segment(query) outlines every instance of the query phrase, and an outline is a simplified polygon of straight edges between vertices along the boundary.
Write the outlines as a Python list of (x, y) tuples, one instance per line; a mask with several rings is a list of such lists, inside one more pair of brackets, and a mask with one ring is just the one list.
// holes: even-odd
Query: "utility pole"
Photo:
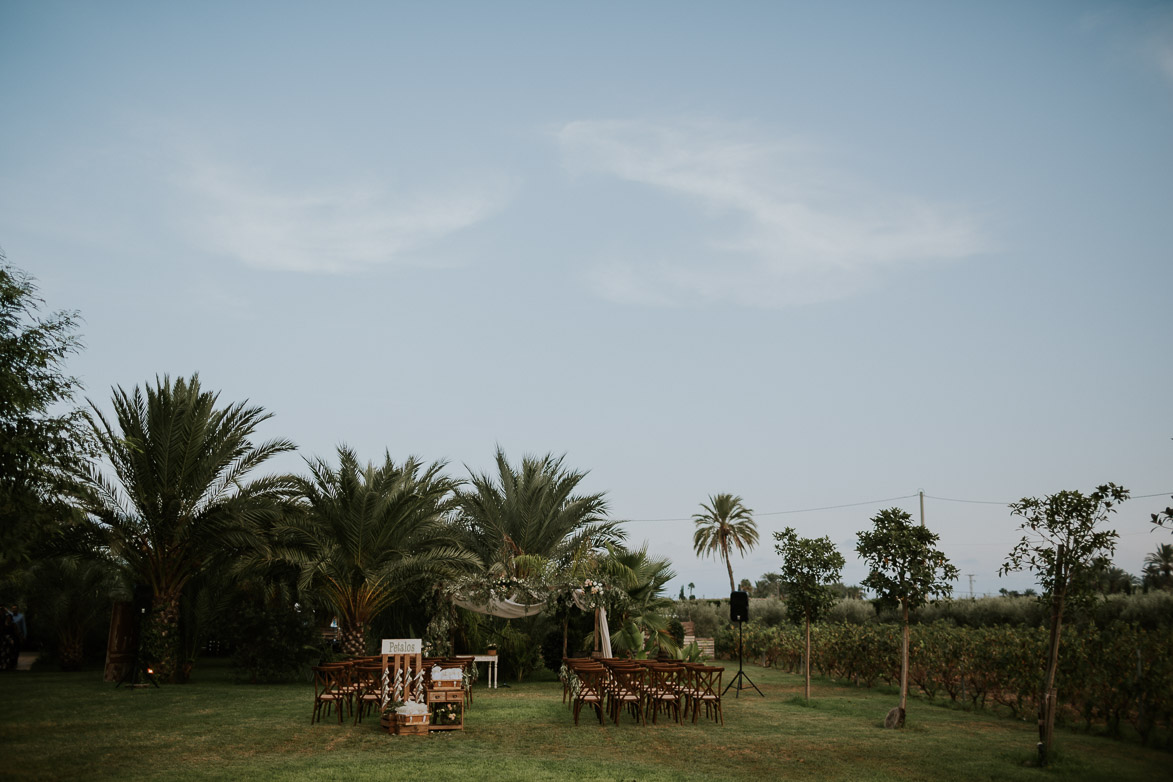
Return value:
[(919, 491), (920, 513), (920, 524), (922, 528), (925, 527), (924, 502), (924, 494), (923, 489)]

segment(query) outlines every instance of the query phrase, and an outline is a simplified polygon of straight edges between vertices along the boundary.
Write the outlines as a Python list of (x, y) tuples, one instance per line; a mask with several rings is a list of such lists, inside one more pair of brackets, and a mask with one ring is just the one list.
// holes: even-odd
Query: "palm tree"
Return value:
[(57, 657), (62, 671), (79, 670), (84, 660), (84, 641), (88, 633), (104, 621), (108, 621), (112, 595), (117, 588), (118, 574), (113, 564), (100, 556), (61, 555), (37, 560), (29, 570), (30, 601), (41, 624), (48, 626), (55, 633)]
[(317, 591), (337, 613), (345, 652), (356, 655), (365, 653), (367, 628), (383, 611), (420, 586), (474, 566), (477, 559), (459, 543), (447, 516), (453, 505), (456, 482), (442, 475), (443, 462), (425, 466), (413, 457), (397, 466), (387, 453), (382, 465), (361, 465), (354, 451), (342, 445), (338, 450), (339, 464), (337, 470), (321, 459), (307, 460), (311, 475), (294, 479), (303, 512), (289, 518), (273, 532), (280, 543), (275, 553), (300, 567), (299, 588)]
[(1161, 589), (1173, 588), (1173, 544), (1159, 544), (1156, 551), (1146, 556), (1144, 569), (1145, 581), (1149, 584)]
[(496, 454), (497, 473), (495, 477), (485, 474), (471, 476), (470, 489), (459, 491), (458, 501), (471, 548), (477, 553), (485, 570), (503, 575), (522, 576), (539, 568), (543, 561), (557, 568), (570, 568), (593, 552), (598, 552), (608, 543), (619, 543), (625, 536), (617, 524), (606, 519), (607, 506), (603, 493), (579, 495), (574, 492), (587, 474), (563, 468), (564, 457), (524, 457), (519, 469), (510, 465), (504, 453), (499, 447)]
[(696, 525), (694, 536), (694, 550), (698, 556), (712, 555), (721, 557), (727, 565), (731, 592), (736, 589), (730, 559), (730, 548), (734, 547), (743, 555), (758, 543), (758, 534), (752, 515), (752, 510), (745, 507), (741, 497), (723, 493), (709, 497), (709, 504), (701, 503), (704, 513), (694, 514), (693, 518)]
[(678, 647), (668, 630), (669, 620), (665, 612), (672, 606), (672, 601), (664, 593), (664, 586), (675, 577), (668, 559), (649, 556), (647, 542), (638, 550), (617, 546), (608, 546), (608, 555), (600, 562), (599, 571), (603, 578), (624, 591), (626, 599), (622, 601), (620, 612), (614, 619), (619, 629), (611, 638), (616, 650), (637, 654), (646, 649), (663, 649), (673, 653)]
[(278, 515), (289, 480), (274, 476), (246, 482), (247, 475), (273, 455), (295, 449), (291, 442), (278, 438), (254, 446), (250, 438), (269, 414), (244, 402), (217, 408), (218, 394), (202, 390), (197, 374), (186, 380), (156, 379), (155, 385), (128, 393), (119, 387), (113, 391), (114, 425), (92, 402), (89, 422), (100, 452), (114, 473), (109, 477), (96, 463), (85, 467), (77, 490), (82, 508), (95, 520), (111, 553), (135, 583), (149, 586), (153, 596), (151, 611), (142, 629), (142, 650), (162, 678), (172, 680), (179, 676), (179, 605), (184, 586), (227, 549), (253, 545), (257, 525)]

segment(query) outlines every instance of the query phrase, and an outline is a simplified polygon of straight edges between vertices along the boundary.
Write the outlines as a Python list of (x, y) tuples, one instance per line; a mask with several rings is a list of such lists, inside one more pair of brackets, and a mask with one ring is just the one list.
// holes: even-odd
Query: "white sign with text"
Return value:
[(422, 651), (422, 639), (382, 639), (381, 654), (388, 655), (413, 654), (420, 654)]

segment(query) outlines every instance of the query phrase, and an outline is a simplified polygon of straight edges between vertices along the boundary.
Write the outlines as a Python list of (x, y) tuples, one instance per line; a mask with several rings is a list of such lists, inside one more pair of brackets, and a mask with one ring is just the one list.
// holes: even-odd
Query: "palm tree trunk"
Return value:
[(59, 647), (58, 651), (60, 668), (64, 671), (75, 671), (81, 668), (83, 660), (83, 643), (84, 633), (80, 627), (72, 624), (58, 634)]
[(180, 588), (166, 588), (161, 591), (157, 591), (153, 599), (151, 610), (147, 616), (142, 629), (141, 654), (158, 679), (167, 682), (177, 682), (181, 670), (179, 658), (179, 610)]
[(343, 654), (357, 657), (365, 654), (366, 646), (366, 630), (365, 625), (362, 621), (357, 621), (342, 628), (342, 635), (341, 644)]
[(729, 578), (731, 593), (736, 590), (731, 566), (731, 562), (728, 549), (728, 543), (722, 543), (722, 551), (727, 567)]

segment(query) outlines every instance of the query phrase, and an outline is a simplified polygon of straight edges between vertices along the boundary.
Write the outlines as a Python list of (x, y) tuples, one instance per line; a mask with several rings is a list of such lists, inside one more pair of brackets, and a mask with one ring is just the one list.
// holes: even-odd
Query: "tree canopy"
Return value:
[(42, 304), (32, 277), (8, 264), (0, 252), (0, 574), (10, 575), (28, 565), (34, 545), (71, 513), (62, 498), (67, 491), (70, 476), (86, 453), (88, 441), (82, 411), (71, 407), (74, 395), (80, 388), (79, 380), (65, 373), (65, 361), (82, 347), (76, 332), (79, 317), (76, 312), (63, 311), (41, 316)]

